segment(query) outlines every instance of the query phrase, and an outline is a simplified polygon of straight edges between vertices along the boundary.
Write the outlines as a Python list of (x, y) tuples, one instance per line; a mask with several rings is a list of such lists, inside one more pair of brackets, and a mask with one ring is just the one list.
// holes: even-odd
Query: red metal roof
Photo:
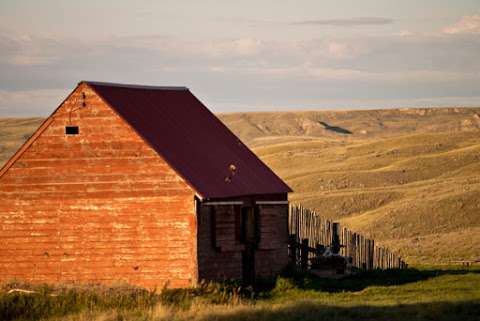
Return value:
[(128, 85), (93, 82), (86, 82), (126, 121), (130, 124), (147, 143), (162, 157), (204, 198), (226, 198), (250, 195), (287, 193), (293, 191), (247, 147), (185, 87), (161, 87)]

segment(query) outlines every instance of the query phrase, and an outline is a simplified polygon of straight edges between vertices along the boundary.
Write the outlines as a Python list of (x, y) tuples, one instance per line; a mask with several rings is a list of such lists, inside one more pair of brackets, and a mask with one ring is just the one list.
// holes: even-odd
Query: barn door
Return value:
[(242, 220), (241, 229), (241, 234), (242, 240), (245, 245), (245, 249), (242, 254), (242, 259), (243, 281), (247, 284), (252, 284), (255, 280), (255, 251), (257, 247), (259, 234), (258, 227), (258, 215), (256, 210), (253, 206), (251, 207), (243, 207), (241, 213)]

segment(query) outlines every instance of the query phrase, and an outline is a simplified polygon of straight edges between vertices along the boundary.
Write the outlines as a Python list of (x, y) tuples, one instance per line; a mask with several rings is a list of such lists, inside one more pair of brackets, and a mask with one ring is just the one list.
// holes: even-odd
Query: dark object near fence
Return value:
[(339, 231), (340, 227), (339, 223), (333, 223), (332, 226), (333, 231), (331, 247), (331, 252), (336, 255), (340, 253), (340, 248), (343, 246), (340, 244)]
[(360, 234), (351, 231), (346, 228), (342, 229), (339, 223), (334, 223), (328, 220), (322, 219), (318, 213), (298, 205), (290, 205), (288, 225), (289, 229), (289, 251), (290, 257), (295, 264), (303, 269), (308, 269), (310, 260), (314, 266), (319, 267), (324, 259), (320, 258), (328, 245), (332, 253), (345, 257), (351, 262), (351, 266), (357, 269), (365, 270), (380, 269), (401, 269), (409, 267), (398, 255), (385, 248), (376, 246), (374, 240), (369, 239)]
[(311, 270), (317, 270), (321, 271), (326, 270), (332, 270), (338, 275), (342, 275), (346, 274), (346, 271), (348, 267), (348, 259), (342, 256), (339, 255), (335, 256), (328, 256), (330, 257), (322, 256), (318, 256), (311, 260)]
[[(351, 274), (352, 270), (352, 263), (351, 258), (335, 254), (331, 250), (332, 246), (330, 245), (328, 249), (323, 245), (318, 243), (314, 248), (309, 246), (309, 239), (303, 239), (300, 244), (297, 242), (296, 235), (290, 235), (289, 242), (290, 258), (301, 270), (311, 270), (312, 273), (322, 277), (336, 277)], [(334, 244), (335, 234), (332, 242)]]

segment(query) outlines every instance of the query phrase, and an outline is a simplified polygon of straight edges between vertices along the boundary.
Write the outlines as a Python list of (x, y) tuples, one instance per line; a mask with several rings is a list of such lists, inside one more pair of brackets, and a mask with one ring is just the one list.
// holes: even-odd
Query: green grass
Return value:
[(75, 320), (79, 321), (140, 320), (146, 321), (175, 320), (268, 320), (276, 321), (289, 320), (394, 320), (480, 320), (480, 269), (436, 268), (398, 270), (363, 273), (338, 280), (316, 278), (307, 274), (287, 273), (272, 282), (265, 282), (254, 288), (241, 286), (237, 283), (210, 283), (194, 289), (161, 290), (156, 293), (128, 287), (58, 287), (36, 286), (30, 288), (38, 292), (33, 294), (7, 294), (5, 290), (19, 285), (5, 285), (0, 296), (0, 320)]
[[(91, 312), (112, 309), (123, 310), (134, 309), (138, 310), (141, 309), (145, 310), (152, 307), (160, 301), (155, 294), (142, 289), (127, 287), (114, 287), (110, 288), (97, 286), (89, 287), (53, 287), (45, 285), (37, 286), (30, 286), (23, 284), (14, 283), (5, 284), (4, 290), (0, 295), (0, 319), (4, 321), (13, 320), (37, 320), (48, 317), (55, 316), (60, 316), (87, 311)], [(7, 293), (10, 288), (15, 289), (28, 289), (34, 293), (23, 293), (19, 292)]]
[[(177, 289), (164, 288), (159, 291), (150, 291), (125, 285), (119, 285), (110, 287), (97, 285), (89, 286), (64, 286), (32, 285), (23, 283), (11, 282), (3, 285), (0, 294), (0, 321), (21, 320), (38, 320), (52, 318), (60, 318), (65, 316), (86, 313), (92, 317), (103, 311), (116, 311), (120, 313), (134, 313), (140, 315), (151, 311), (159, 305), (182, 311), (190, 309), (195, 302), (210, 305), (235, 305), (247, 300), (254, 300), (255, 294), (251, 286), (243, 287), (236, 281), (226, 281), (222, 283), (202, 283), (197, 288)], [(12, 290), (16, 290), (12, 293), (8, 293)]]

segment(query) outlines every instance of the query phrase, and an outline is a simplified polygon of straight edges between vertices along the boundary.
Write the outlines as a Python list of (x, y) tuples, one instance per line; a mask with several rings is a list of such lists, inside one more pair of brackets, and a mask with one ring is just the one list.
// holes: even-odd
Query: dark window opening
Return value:
[(257, 204), (254, 208), (255, 226), (255, 237), (257, 245), (261, 240), (261, 223), (260, 208)]
[(215, 207), (213, 206), (209, 206), (210, 212), (210, 223), (211, 235), (211, 239), (212, 247), (219, 252), (220, 248), (217, 244), (217, 236), (216, 238), (217, 230), (217, 220), (216, 216)]
[(242, 209), (240, 205), (236, 205), (234, 206), (235, 224), (235, 236), (236, 242), (242, 244), (245, 242), (244, 235), (244, 224), (243, 220)]
[(253, 207), (242, 207), (241, 211), (240, 230), (240, 242), (248, 244), (257, 244), (260, 240), (259, 212), (257, 206)]
[(66, 125), (65, 130), (66, 135), (78, 135), (79, 133), (79, 127), (77, 126), (67, 126)]

